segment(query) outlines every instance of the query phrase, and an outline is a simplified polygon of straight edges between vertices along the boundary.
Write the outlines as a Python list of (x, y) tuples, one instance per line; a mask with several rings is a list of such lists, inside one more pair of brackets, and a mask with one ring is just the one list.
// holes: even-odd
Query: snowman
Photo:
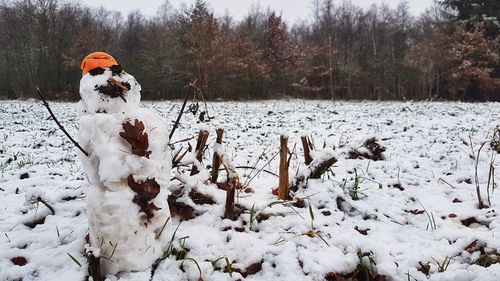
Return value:
[(79, 155), (90, 185), (86, 188), (87, 212), (89, 223), (89, 252), (99, 258), (102, 275), (115, 275), (120, 272), (143, 271), (152, 265), (162, 254), (169, 241), (170, 215), (167, 199), (169, 194), (168, 188), (171, 166), (167, 124), (156, 116), (151, 110), (139, 107), (141, 87), (133, 76), (123, 71), (115, 59), (108, 54), (101, 52), (89, 54), (82, 62), (82, 78), (80, 84), (81, 101), (77, 105), (80, 116), (79, 142), (89, 156)]

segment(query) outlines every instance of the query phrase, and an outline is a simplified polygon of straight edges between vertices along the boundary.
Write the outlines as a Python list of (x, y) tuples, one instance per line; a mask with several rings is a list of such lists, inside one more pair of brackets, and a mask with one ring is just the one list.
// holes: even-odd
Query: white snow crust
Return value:
[[(85, 74), (80, 81), (80, 94), (81, 100), (78, 105), (77, 109), (81, 115), (97, 113), (115, 113), (134, 110), (139, 106), (141, 95), (140, 93), (141, 89), (140, 85), (133, 76), (125, 72), (115, 75), (111, 72), (110, 68), (106, 68), (103, 74), (96, 75), (94, 76), (89, 73)], [(119, 82), (129, 83), (130, 87), (130, 90), (123, 93), (124, 101), (122, 98), (110, 97), (99, 92), (97, 87), (107, 85), (110, 78), (112, 78)]]
[[(195, 260), (200, 267), (203, 280), (323, 280), (328, 272), (344, 274), (354, 271), (360, 262), (356, 252), (371, 253), (377, 272), (392, 281), (421, 280), (444, 281), (500, 281), (500, 263), (485, 267), (475, 264), (482, 254), (479, 248), (491, 253), (500, 251), (500, 196), (497, 189), (491, 195), (491, 208), (479, 209), (477, 205), (473, 151), (477, 152), (481, 143), (491, 138), (492, 129), (500, 123), (499, 103), (360, 102), (292, 101), (227, 102), (209, 103), (210, 115), (216, 117), (208, 125), (210, 136), (202, 167), (210, 164), (214, 149), (230, 157), (236, 166), (252, 166), (261, 158), (256, 166), (272, 173), (278, 173), (279, 156), (268, 162), (279, 151), (279, 134), (288, 131), (290, 149), (297, 143), (290, 169), (290, 178), (304, 169), (300, 137), (306, 130), (319, 152), (325, 143), (328, 149), (319, 155), (338, 157), (338, 161), (322, 179), (308, 181), (294, 196), (305, 200), (305, 208), (279, 204), (267, 207), (278, 199), (270, 191), (278, 185), (278, 178), (264, 171), (248, 182), (250, 190), (238, 192), (236, 202), (247, 209), (237, 221), (223, 220), (225, 191), (206, 181), (209, 175), (184, 176), (189, 183), (187, 187), (211, 197), (217, 204), (196, 205), (189, 196), (178, 199), (194, 207), (197, 217), (181, 222), (175, 216), (165, 236), (166, 244), (173, 237), (173, 246), (178, 249), (188, 248), (187, 257)], [(127, 251), (137, 252), (146, 249), (147, 236), (128, 238), (132, 229), (139, 229), (138, 207), (129, 203), (134, 194), (122, 179), (132, 173), (137, 180), (155, 177), (163, 186), (155, 204), (167, 212), (166, 196), (180, 185), (177, 180), (170, 182), (166, 126), (163, 120), (174, 121), (181, 102), (145, 102), (145, 108), (134, 111), (107, 108), (110, 114), (87, 114), (79, 121), (71, 103), (51, 103), (51, 107), (70, 134), (76, 136), (80, 128), (80, 144), (93, 153), (90, 160), (80, 163), (75, 148), (47, 117), (47, 112), (39, 102), (0, 101), (0, 280), (84, 280), (88, 267), (83, 255), (88, 223), (101, 210), (102, 231), (116, 235), (118, 246), (127, 245)], [(130, 155), (128, 146), (118, 135), (123, 121), (137, 118), (143, 121), (150, 139), (151, 159)], [(198, 268), (192, 260), (177, 260), (171, 255), (160, 263), (152, 279), (175, 281), (199, 280)], [(349, 159), (348, 153), (351, 148), (361, 149), (363, 142), (374, 136), (385, 149), (385, 160)], [(486, 143), (478, 160), (478, 179), (485, 198), (490, 161), (494, 158), (494, 167), (498, 170), (498, 158)], [(138, 265), (138, 271), (107, 276), (109, 280), (151, 280), (151, 268), (136, 261), (122, 261), (128, 265)], [(197, 117), (185, 114), (172, 142), (198, 134)], [(239, 272), (223, 272), (227, 262), (219, 257), (227, 257), (233, 268), (244, 269), (255, 263), (263, 263), (259, 272), (243, 277)], [(41, 196), (55, 208), (55, 216), (41, 203), (27, 207), (26, 198)], [(237, 169), (242, 184), (257, 172), (251, 169)], [(215, 146), (215, 127), (225, 129), (223, 146)], [(249, 225), (252, 206), (257, 214), (265, 214), (269, 218)], [(439, 272), (437, 263), (447, 258), (451, 259), (447, 271)], [(359, 177), (358, 201), (352, 198), (355, 175)], [(23, 256), (28, 260), (25, 266), (14, 265), (11, 258)], [(45, 222), (30, 228), (24, 224), (45, 216)], [(429, 276), (420, 271), (419, 263), (431, 265)], [(466, 226), (460, 221), (473, 218), (479, 222)], [(155, 254), (161, 255), (166, 248), (154, 245)], [(435, 227), (430, 227), (430, 220), (424, 210), (435, 219)], [(312, 230), (321, 235), (312, 237), (305, 234)], [(477, 240), (477, 247), (466, 250), (467, 246)], [(115, 258), (129, 253), (115, 252)], [(79, 268), (68, 254), (81, 263)], [(225, 172), (221, 172), (220, 181), (225, 181)], [(355, 228), (368, 231), (363, 235)], [(103, 108), (95, 105), (93, 112)], [(25, 172), (30, 177), (20, 179)], [(179, 227), (175, 236), (171, 230)], [(90, 171), (87, 180), (84, 170)]]

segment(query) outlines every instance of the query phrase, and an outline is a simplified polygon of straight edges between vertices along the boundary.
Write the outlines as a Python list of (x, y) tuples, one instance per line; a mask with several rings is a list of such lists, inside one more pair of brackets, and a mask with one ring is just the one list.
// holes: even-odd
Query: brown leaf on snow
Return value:
[(273, 188), (272, 190), (272, 194), (277, 196), (278, 194), (278, 188)]
[(472, 249), (475, 249), (478, 242), (477, 238), (476, 240), (474, 240), (468, 245), (464, 248), (464, 250), (470, 252), (468, 253), (472, 253), (474, 250)]
[(120, 136), (128, 142), (131, 146), (132, 150), (132, 154), (140, 156), (145, 156), (147, 159), (151, 153), (151, 151), (148, 151), (149, 144), (148, 141), (148, 134), (144, 132), (145, 127), (142, 121), (135, 119), (134, 126), (130, 122), (126, 122), (122, 124), (124, 131), (120, 132)]
[(330, 216), (331, 215), (331, 211), (327, 210), (325, 210), (321, 212), (324, 216)]
[(410, 213), (412, 213), (410, 214), (417, 215), (422, 214), (426, 211), (422, 210), (415, 209), (413, 210), (408, 210), (405, 212)]
[(325, 280), (332, 281), (343, 281), (348, 280), (344, 278), (344, 277), (333, 272), (328, 272), (325, 276)]
[(18, 256), (18, 257), (11, 258), (12, 263), (19, 266), (23, 266), (27, 264), (27, 260), (26, 258), (22, 256)]
[(483, 224), (484, 226), (484, 224), (480, 222), (474, 217), (469, 217), (469, 218), (461, 220), (461, 222), (464, 226), (468, 227), (473, 224), (475, 223), (479, 224)]
[(128, 180), (128, 184), (131, 189), (136, 193), (132, 201), (137, 204), (140, 208), (141, 212), (145, 213), (148, 221), (154, 216), (153, 211), (162, 209), (158, 207), (153, 203), (149, 203), (148, 201), (152, 200), (159, 194), (160, 190), (160, 185), (156, 182), (154, 178), (152, 179), (148, 179), (144, 181), (139, 183), (135, 181), (132, 175), (130, 175), (127, 180)]
[(34, 228), (38, 225), (46, 223), (45, 222), (46, 216), (42, 216), (44, 217), (41, 217), (32, 221), (26, 222), (23, 224), (30, 228)]
[(419, 262), (420, 267), (417, 270), (425, 274), (425, 275), (429, 275), (430, 273), (430, 264), (428, 263), (424, 265), (422, 262)]
[[(243, 270), (239, 268), (235, 267), (236, 268), (231, 268), (233, 272), (237, 272), (239, 273), (245, 278), (250, 275), (253, 275), (257, 273), (262, 270), (263, 259), (261, 261), (254, 263), (250, 265), (246, 268)], [(227, 266), (224, 268), (224, 272), (227, 272), (228, 269)]]
[(207, 204), (212, 205), (216, 203), (210, 196), (203, 194), (194, 189), (193, 188), (189, 194), (189, 197), (192, 199), (195, 204), (201, 204), (199, 205)]
[(177, 216), (179, 217), (181, 221), (185, 220), (189, 220), (195, 218), (194, 208), (181, 202), (174, 202), (173, 204), (169, 204), (171, 215), (172, 217)]
[(357, 226), (356, 225), (355, 230), (357, 230), (360, 234), (365, 235), (369, 234), (368, 233), (369, 230), (370, 232), (370, 228), (364, 229), (357, 228), (359, 227)]

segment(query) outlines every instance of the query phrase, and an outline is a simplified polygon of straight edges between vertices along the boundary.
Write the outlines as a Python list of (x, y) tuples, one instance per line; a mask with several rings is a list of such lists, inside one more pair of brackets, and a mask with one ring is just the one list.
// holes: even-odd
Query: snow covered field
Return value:
[[(235, 222), (223, 218), (226, 193), (213, 184), (190, 180), (179, 200), (194, 209), (181, 224), (178, 216), (173, 218), (172, 241), (167, 258), (159, 263), (151, 280), (200, 280), (206, 280), (342, 280), (352, 278), (363, 280), (500, 280), (500, 193), (494, 190), (488, 203), (487, 188), (491, 162), (497, 170), (500, 161), (490, 147), (493, 130), (500, 122), (500, 104), (435, 103), (296, 101), (229, 102), (208, 104), (209, 115), (215, 119), (201, 126), (211, 129), (204, 164), (211, 165), (215, 130), (218, 126), (225, 130), (224, 148), (237, 166), (254, 166), (258, 169), (238, 168), (241, 181), (250, 187), (237, 193), (237, 203), (245, 210)], [(76, 157), (76, 150), (54, 123), (40, 102), (0, 101), (0, 280), (83, 280), (87, 273), (87, 265), (83, 252), (87, 227), (84, 192), (87, 180)], [(290, 151), (294, 151), (291, 162), (290, 177), (304, 167), (300, 135), (310, 135), (318, 152), (324, 146), (334, 148), (340, 159), (321, 180), (311, 180), (294, 194), (294, 203), (279, 204), (272, 191), (278, 184), (279, 157), (272, 158), (278, 151), (280, 133), (288, 133)], [(366, 140), (373, 137), (384, 147), (383, 160), (349, 159), (349, 151), (360, 148)], [(78, 121), (73, 103), (51, 103), (52, 107), (61, 122), (73, 136), (77, 136)], [(198, 117), (186, 113), (172, 141), (196, 136), (199, 128)], [(166, 120), (174, 120), (180, 107), (180, 102), (146, 102), (144, 106), (156, 109)], [(152, 271), (123, 274), (109, 280), (150, 280)], [(476, 171), (484, 202), (492, 207), (479, 209), (476, 192)], [(172, 180), (171, 189), (179, 188), (178, 180)], [(199, 196), (187, 196), (194, 189)], [(479, 148), (483, 145), (475, 170)], [(175, 145), (188, 147), (186, 142)], [(500, 181), (495, 173), (494, 182)]]

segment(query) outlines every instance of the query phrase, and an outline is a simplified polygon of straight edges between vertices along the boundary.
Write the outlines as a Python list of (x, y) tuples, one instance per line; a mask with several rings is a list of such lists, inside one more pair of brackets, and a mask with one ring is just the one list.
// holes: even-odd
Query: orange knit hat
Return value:
[(95, 52), (86, 56), (81, 63), (82, 75), (83, 76), (91, 70), (98, 67), (105, 68), (113, 66), (118, 64), (116, 60), (110, 55), (104, 52)]

